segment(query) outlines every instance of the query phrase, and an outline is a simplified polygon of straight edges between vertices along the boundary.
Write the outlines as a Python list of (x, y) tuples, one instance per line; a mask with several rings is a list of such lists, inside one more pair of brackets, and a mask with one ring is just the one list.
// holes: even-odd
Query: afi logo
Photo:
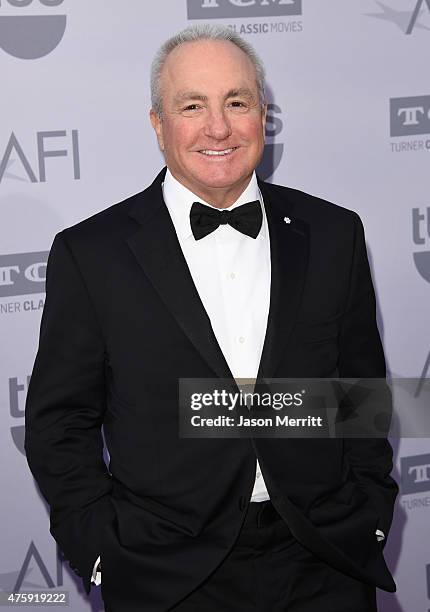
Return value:
[(412, 16), (405, 33), (408, 35), (411, 34), (414, 28), (420, 13), (422, 7), (423, 7), (424, 4), (430, 12), (430, 0), (418, 0), (415, 8), (413, 12)]
[(425, 492), (430, 490), (430, 454), (425, 454), (401, 458), (401, 470), (402, 494), (419, 493)]
[(427, 11), (430, 15), (430, 0), (417, 0), (412, 13), (408, 10), (406, 11), (396, 10), (386, 5), (382, 2), (378, 0), (375, 0), (382, 12), (376, 13), (368, 13), (365, 15), (390, 22), (400, 28), (406, 35), (410, 35), (415, 28), (430, 31), (430, 28), (422, 24), (420, 19), (426, 7)]
[(5, 297), (29, 294), (40, 293), (45, 292), (45, 278), (48, 255), (49, 251), (26, 253), (0, 255), (0, 297)]
[(430, 133), (430, 95), (419, 96), (396, 98), (390, 98), (390, 135), (393, 137), (426, 134)]
[(31, 541), (16, 580), (9, 590), (15, 593), (19, 593), (21, 589), (26, 590), (40, 586), (34, 583), (34, 573), (30, 582), (27, 578), (32, 571), (35, 564), (38, 568), (46, 586), (42, 586), (42, 588), (54, 589), (63, 586), (64, 582), (63, 573), (63, 568), (64, 556), (58, 547), (56, 547), (55, 574), (51, 574), (48, 569), (48, 565), (44, 561), (42, 556), (33, 541)]
[(187, 0), (188, 19), (228, 18), (296, 15), (300, 15), (302, 11), (302, 0)]
[[(18, 159), (29, 181), (33, 182), (46, 182), (46, 158), (71, 157), (71, 166), (73, 163), (73, 176), (74, 180), (80, 180), (80, 166), (78, 132), (76, 129), (71, 129), (71, 141), (69, 145), (69, 151), (67, 148), (51, 149), (48, 150), (50, 139), (63, 138), (67, 137), (67, 130), (57, 130), (36, 132), (37, 170), (35, 171), (26, 155), (24, 150), (13, 131), (6, 145), (3, 156), (0, 159), (0, 183), (4, 177), (13, 179), (18, 177), (7, 169)], [(72, 168), (70, 168), (70, 174), (72, 174)]]

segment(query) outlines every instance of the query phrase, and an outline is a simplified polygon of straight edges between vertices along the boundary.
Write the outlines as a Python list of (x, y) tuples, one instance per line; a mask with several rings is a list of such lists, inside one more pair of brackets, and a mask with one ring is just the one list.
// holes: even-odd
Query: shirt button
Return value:
[(239, 342), (242, 343), (246, 342), (245, 341), (245, 338), (242, 336), (239, 337)]
[(233, 279), (235, 279), (236, 276), (234, 272), (231, 272), (230, 274), (230, 278)]

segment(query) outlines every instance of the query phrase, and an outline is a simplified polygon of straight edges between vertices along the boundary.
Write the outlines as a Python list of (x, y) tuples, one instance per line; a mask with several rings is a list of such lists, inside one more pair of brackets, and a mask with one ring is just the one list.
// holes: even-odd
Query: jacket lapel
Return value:
[(302, 296), (309, 254), (309, 225), (294, 215), (294, 202), (285, 197), (286, 190), (275, 187), (265, 182), (257, 180), (263, 197), (268, 224), (270, 240), (271, 266), (271, 279), (270, 306), (266, 334), (257, 379), (273, 377), (283, 352), (285, 351), (289, 335), (294, 325), (298, 312)]
[[(128, 214), (139, 223), (139, 229), (127, 239), (128, 244), (146, 275), (188, 338), (219, 378), (234, 379), (215, 336), (208, 316), (195, 286), (176, 234), (173, 223), (162, 197), (161, 185), (167, 169), (163, 168), (150, 187), (139, 195)], [(257, 379), (272, 377), (284, 350), (296, 317), (302, 293), (308, 257), (308, 224), (292, 216), (294, 204), (284, 199), (284, 194), (278, 195), (276, 188), (265, 182), (257, 180), (263, 196), (270, 237), (271, 265), (271, 282), (270, 305), (266, 334)], [(291, 219), (288, 224), (283, 218)]]
[(232, 374), (214, 334), (210, 321), (196, 288), (178, 240), (174, 226), (167, 208), (162, 198), (162, 183), (165, 173), (165, 167), (156, 178), (151, 186), (140, 195), (130, 212), (130, 216), (139, 222), (140, 226), (137, 232), (127, 239), (128, 244), (146, 275), (186, 335), (219, 378), (233, 379)]

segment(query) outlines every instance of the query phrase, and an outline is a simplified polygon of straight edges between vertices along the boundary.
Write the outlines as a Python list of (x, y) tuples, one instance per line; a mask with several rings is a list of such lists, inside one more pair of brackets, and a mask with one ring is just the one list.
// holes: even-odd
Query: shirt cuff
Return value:
[(378, 542), (379, 542), (385, 539), (385, 535), (382, 531), (378, 529), (375, 533), (376, 533), (377, 538)]
[(92, 582), (97, 586), (101, 584), (101, 570), (97, 571), (97, 569), (101, 560), (100, 559), (100, 555), (95, 562), (92, 574), (91, 581)]

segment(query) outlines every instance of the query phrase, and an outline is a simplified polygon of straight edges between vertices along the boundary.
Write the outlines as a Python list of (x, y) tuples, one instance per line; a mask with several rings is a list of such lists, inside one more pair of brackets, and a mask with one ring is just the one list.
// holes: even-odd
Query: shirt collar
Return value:
[[(167, 167), (167, 169), (162, 187), (164, 201), (169, 211), (177, 233), (180, 238), (184, 240), (193, 236), (190, 223), (190, 212), (193, 202), (198, 201), (209, 206), (214, 207), (212, 205), (196, 195), (176, 179)], [(235, 202), (224, 210), (230, 210), (240, 205), (250, 201), (258, 200), (262, 206), (263, 218), (265, 217), (264, 207), (262, 204), (262, 197), (258, 185), (256, 175), (254, 171), (246, 188)], [(261, 231), (264, 231), (264, 222)]]

